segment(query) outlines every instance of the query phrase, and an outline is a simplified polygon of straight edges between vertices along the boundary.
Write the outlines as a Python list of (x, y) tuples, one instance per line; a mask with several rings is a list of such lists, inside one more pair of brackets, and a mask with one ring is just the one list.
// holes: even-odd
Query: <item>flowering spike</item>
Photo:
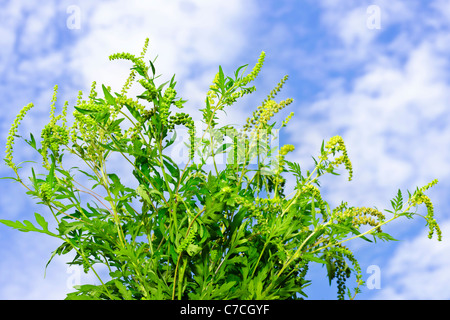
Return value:
[(16, 172), (17, 168), (13, 162), (13, 147), (16, 133), (19, 125), (21, 121), (29, 110), (34, 106), (33, 103), (30, 103), (25, 106), (24, 106), (16, 117), (10, 129), (9, 134), (7, 138), (6, 151), (6, 155), (5, 160), (8, 166), (12, 168)]

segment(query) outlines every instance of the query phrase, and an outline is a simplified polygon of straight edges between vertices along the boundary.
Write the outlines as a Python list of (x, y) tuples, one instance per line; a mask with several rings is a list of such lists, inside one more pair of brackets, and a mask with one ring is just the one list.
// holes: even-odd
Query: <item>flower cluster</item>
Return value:
[(277, 175), (281, 174), (283, 172), (285, 163), (284, 158), (287, 154), (287, 153), (291, 152), (295, 150), (295, 148), (293, 145), (287, 144), (280, 148), (279, 153), (278, 157), (277, 155), (278, 161), (278, 166)]
[(287, 144), (280, 148), (280, 155), (284, 156), (288, 154), (287, 153), (291, 152), (295, 150), (295, 147), (293, 145)]
[(266, 212), (273, 212), (274, 210), (278, 211), (280, 207), (279, 199), (274, 198), (257, 198), (254, 205), (251, 206), (252, 217), (256, 218), (258, 225), (258, 229), (262, 233), (266, 233), (269, 229), (268, 218), (263, 214)]
[[(72, 140), (75, 144), (77, 138), (76, 136), (77, 132), (81, 134), (82, 139), (85, 141), (93, 140), (97, 139), (99, 134), (103, 132), (98, 126), (96, 122), (90, 115), (81, 113), (77, 110), (74, 110), (73, 115), (75, 120), (71, 128), (72, 136)], [(106, 104), (96, 103), (94, 100), (97, 95), (95, 88), (95, 80), (92, 84), (91, 91), (89, 95), (89, 100), (82, 100), (81, 96), (82, 92), (80, 91), (79, 99), (77, 102), (77, 107), (83, 110), (100, 112), (105, 111), (110, 111), (110, 106)]]
[(151, 102), (157, 95), (157, 91), (158, 92), (155, 86), (147, 80), (145, 79), (141, 79), (137, 81), (147, 90), (146, 95), (147, 93), (147, 100)]
[(347, 286), (346, 287), (346, 282), (350, 275), (350, 270), (345, 260), (343, 259), (335, 259), (334, 264), (335, 269), (335, 273), (334, 276), (336, 277), (338, 292), (338, 296), (337, 296), (339, 300), (344, 300)]
[(351, 270), (349, 268), (345, 260), (346, 257), (352, 264), (355, 270), (356, 274), (356, 280), (358, 284), (362, 279), (362, 275), (361, 268), (358, 262), (351, 251), (346, 247), (341, 244), (337, 244), (329, 250), (329, 251), (335, 259), (335, 266), (334, 275), (337, 279), (338, 289), (338, 299), (344, 299), (345, 292), (346, 286), (346, 279), (349, 278)]
[[(385, 220), (385, 216), (378, 210), (374, 208), (362, 207), (355, 207), (347, 208), (347, 203), (343, 203), (334, 209), (332, 215), (335, 220), (339, 223), (350, 220), (353, 227), (359, 228), (362, 225), (369, 225), (373, 227), (377, 226)], [(379, 226), (376, 230), (377, 232), (381, 232), (381, 228)]]
[(24, 106), (16, 117), (11, 127), (7, 138), (6, 151), (6, 155), (5, 160), (8, 166), (12, 168), (16, 172), (17, 168), (13, 162), (13, 148), (15, 136), (17, 132), (18, 127), (26, 114), (30, 109), (34, 106), (33, 103), (30, 103), (25, 106)]
[[(136, 100), (134, 100), (125, 96), (120, 96), (116, 98), (115, 99), (116, 104), (115, 108), (115, 112), (119, 112), (123, 106), (127, 106), (130, 108), (134, 109), (138, 113), (141, 115), (145, 115), (150, 116), (148, 115), (154, 111), (148, 110), (146, 110), (145, 107)], [(142, 123), (138, 122), (126, 130), (123, 136), (126, 137), (130, 135), (132, 137), (136, 137), (141, 130), (142, 127)], [(141, 121), (145, 121), (144, 116)]]
[(429, 231), (428, 238), (432, 238), (435, 231), (438, 237), (438, 241), (441, 241), (442, 237), (442, 232), (434, 217), (434, 208), (432, 203), (429, 197), (422, 192), (426, 190), (432, 186), (437, 183), (437, 180), (433, 180), (430, 184), (418, 190), (415, 194), (411, 199), (411, 203), (414, 205), (419, 205), (424, 203), (427, 209), (427, 214), (425, 218), (429, 227)]
[[(49, 148), (55, 155), (59, 155), (59, 147), (62, 145), (67, 145), (69, 141), (69, 130), (66, 125), (66, 119), (68, 103), (66, 100), (61, 115), (55, 116), (55, 108), (56, 98), (58, 86), (56, 84), (54, 88), (54, 93), (51, 101), (50, 122), (45, 125), (41, 133), (42, 143), (41, 155), (43, 156), (43, 160), (44, 162), (43, 166), (49, 169), (49, 165), (47, 157), (48, 153)], [(61, 119), (62, 121), (62, 125), (57, 125), (56, 122)]]
[(271, 91), (267, 97), (264, 101), (263, 103), (264, 103), (270, 100), (273, 100), (278, 93), (279, 92), (280, 92), (284, 84), (288, 79), (288, 75), (285, 75), (280, 81), (275, 88), (271, 90)]
[(234, 103), (240, 98), (247, 94), (250, 94), (257, 90), (255, 86), (251, 86), (253, 87), (245, 88), (241, 88), (241, 90), (235, 92), (229, 96), (230, 97), (225, 98), (224, 103), (226, 105), (231, 105)]
[(144, 112), (145, 108), (144, 106), (140, 104), (137, 100), (134, 100), (125, 96), (120, 96), (115, 99), (116, 105), (116, 110), (119, 110), (122, 106), (127, 105), (127, 106), (135, 109), (139, 112), (141, 113)]
[(110, 55), (109, 58), (110, 61), (120, 59), (128, 60), (133, 62), (136, 66), (142, 70), (142, 71), (147, 72), (148, 68), (142, 60), (142, 58), (141, 57), (137, 57), (134, 55), (129, 53), (121, 52), (123, 53), (118, 53)]
[(265, 54), (265, 53), (266, 52), (262, 51), (258, 60), (256, 64), (252, 70), (248, 75), (241, 79), (240, 83), (239, 84), (243, 86), (254, 80), (255, 80), (261, 69), (263, 64), (264, 64)]
[(325, 150), (322, 151), (321, 160), (323, 161), (327, 161), (330, 154), (334, 156), (336, 152), (342, 152), (342, 156), (335, 158), (334, 161), (328, 162), (328, 170), (332, 170), (341, 164), (344, 164), (346, 169), (349, 173), (349, 182), (353, 176), (353, 171), (351, 162), (348, 156), (346, 148), (342, 137), (338, 136), (334, 136), (329, 140), (325, 146)]
[(122, 88), (121, 93), (121, 95), (126, 95), (126, 94), (130, 88), (135, 78), (136, 74), (134, 70), (131, 70), (130, 74)]
[(308, 185), (303, 186), (301, 192), (304, 194), (310, 194), (313, 198), (313, 200), (317, 201), (318, 206), (321, 211), (323, 215), (325, 220), (327, 219), (326, 214), (326, 207), (325, 202), (322, 197), (320, 191), (316, 186), (310, 184), (306, 184)]
[(281, 127), (286, 127), (289, 122), (293, 116), (294, 114), (294, 112), (292, 112), (287, 116), (289, 117), (284, 118), (286, 119), (282, 121), (282, 123)]
[(217, 90), (219, 89), (219, 84), (220, 72), (217, 72), (213, 80), (213, 84), (211, 86), (210, 84), (209, 90), (206, 95), (206, 99), (208, 104), (212, 106), (213, 104), (214, 106), (214, 100), (218, 98), (219, 97), (216, 91)]
[[(119, 59), (123, 59), (128, 60), (134, 63), (136, 67), (140, 69), (140, 71), (146, 74), (148, 70), (148, 68), (143, 61), (148, 47), (149, 42), (149, 38), (146, 38), (142, 51), (139, 57), (137, 57), (129, 53), (117, 53), (109, 56), (110, 61)], [(121, 95), (125, 95), (131, 86), (135, 78), (136, 74), (135, 70), (132, 69), (129, 76), (126, 81), (121, 91)]]
[(164, 126), (168, 126), (168, 119), (170, 112), (169, 110), (172, 103), (175, 98), (176, 94), (176, 92), (172, 87), (168, 87), (165, 91), (163, 97), (160, 102), (159, 109), (159, 114), (161, 118), (161, 120)]
[(167, 125), (168, 125), (169, 130), (173, 130), (176, 124), (177, 125), (184, 125), (187, 129), (188, 127), (188, 133), (190, 137), (190, 159), (193, 159), (194, 155), (194, 151), (195, 131), (195, 125), (193, 120), (191, 116), (185, 113), (178, 113), (175, 115), (170, 117)]
[(258, 129), (264, 128), (273, 116), (281, 110), (293, 102), (293, 99), (289, 98), (278, 103), (273, 100), (267, 100), (253, 112), (253, 116), (250, 118), (248, 118), (246, 123), (244, 126), (244, 131), (249, 131), (254, 125)]
[[(92, 103), (96, 99), (98, 94), (97, 95), (96, 86), (96, 81), (93, 81), (91, 85), (91, 87), (90, 92), (88, 98), (89, 96), (89, 102)], [(110, 90), (110, 88), (107, 89)]]
[(39, 195), (41, 198), (45, 203), (49, 203), (53, 195), (53, 189), (49, 183), (45, 182), (41, 184), (40, 187)]
[(179, 253), (183, 252), (183, 251), (187, 250), (188, 246), (194, 242), (195, 237), (197, 234), (197, 229), (195, 228), (191, 229), (190, 228), (189, 234), (181, 241), (180, 245), (176, 248), (176, 252)]

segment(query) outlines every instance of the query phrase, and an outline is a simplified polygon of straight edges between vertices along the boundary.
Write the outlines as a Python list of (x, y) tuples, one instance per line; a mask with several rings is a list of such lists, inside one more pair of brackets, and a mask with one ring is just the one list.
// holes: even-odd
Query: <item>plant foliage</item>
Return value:
[[(67, 101), (60, 115), (55, 115), (56, 85), (51, 103), (50, 122), (42, 129), (40, 142), (32, 134), (24, 141), (42, 156), (42, 164), (32, 168), (28, 184), (19, 173), (21, 167), (13, 162), (13, 146), (19, 124), (33, 104), (24, 107), (12, 125), (8, 139), (5, 162), (16, 174), (10, 178), (27, 188), (27, 194), (49, 208), (49, 215), (35, 214), (35, 222), (0, 220), (3, 224), (24, 232), (32, 231), (46, 234), (62, 241), (50, 256), (70, 254), (74, 257), (70, 264), (82, 266), (86, 272), (93, 271), (101, 284), (76, 286), (66, 299), (295, 299), (307, 297), (305, 288), (311, 284), (307, 277), (309, 266), (315, 263), (325, 265), (330, 282), (336, 279), (339, 299), (353, 298), (363, 284), (361, 268), (346, 242), (358, 238), (370, 241), (395, 239), (381, 230), (382, 226), (402, 216), (410, 218), (418, 214), (412, 210), (424, 203), (429, 213), (425, 216), (431, 236), (436, 232), (440, 241), (441, 232), (433, 216), (433, 207), (425, 192), (436, 180), (404, 198), (400, 190), (393, 200), (389, 218), (375, 208), (353, 207), (344, 202), (333, 210), (323, 198), (319, 188), (319, 178), (325, 174), (337, 174), (337, 168), (343, 165), (352, 179), (352, 167), (343, 138), (336, 136), (323, 143), (312, 171), (302, 170), (299, 164), (284, 159), (294, 146), (272, 147), (276, 130), (273, 116), (292, 103), (292, 99), (274, 101), (286, 80), (285, 76), (249, 118), (242, 129), (219, 125), (219, 113), (242, 97), (255, 91), (251, 83), (257, 76), (264, 62), (264, 51), (252, 70), (246, 75), (246, 66), (239, 67), (232, 76), (227, 76), (220, 66), (207, 95), (201, 112), (204, 130), (199, 133), (191, 115), (181, 112), (186, 101), (177, 96), (175, 76), (168, 82), (158, 84), (154, 61), (144, 61), (148, 39), (141, 54), (119, 53), (110, 56), (110, 60), (124, 59), (132, 63), (130, 75), (120, 92), (112, 92), (110, 87), (102, 85), (99, 93), (94, 81), (88, 97), (84, 99), (81, 90), (73, 113), (73, 124), (67, 125)], [(187, 138), (182, 148), (186, 149), (184, 166), (174, 161), (169, 152), (180, 134)], [(132, 168), (131, 172), (110, 172), (107, 161), (114, 155), (121, 157)], [(141, 93), (134, 99), (126, 94), (133, 83), (140, 85)], [(295, 187), (289, 195), (286, 191), (286, 173), (295, 178)], [(81, 167), (66, 167), (68, 155), (78, 158)], [(102, 278), (96, 270), (101, 263), (109, 269), (109, 278)], [(49, 230), (47, 220), (51, 215), (56, 220), (56, 230)], [(351, 290), (346, 285), (352, 274), (356, 279), (355, 288)], [(281, 124), (280, 129), (286, 126), (293, 115), (292, 112)], [(227, 160), (221, 165), (217, 160), (224, 155)], [(134, 183), (124, 183), (131, 175)], [(85, 186), (85, 180), (93, 182), (91, 186)]]

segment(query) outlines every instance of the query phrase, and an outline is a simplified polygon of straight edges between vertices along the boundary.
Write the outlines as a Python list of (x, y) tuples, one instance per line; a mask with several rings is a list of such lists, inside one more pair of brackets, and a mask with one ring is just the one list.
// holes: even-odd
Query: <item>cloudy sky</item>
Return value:
[[(175, 73), (180, 96), (189, 100), (186, 108), (198, 115), (209, 85), (220, 65), (230, 74), (240, 65), (255, 63), (261, 51), (266, 51), (266, 63), (256, 83), (258, 89), (251, 97), (228, 111), (229, 118), (238, 125), (246, 119), (285, 74), (290, 76), (279, 99), (290, 97), (295, 100), (281, 116), (296, 112), (289, 126), (281, 135), (281, 142), (295, 144), (296, 150), (288, 156), (305, 168), (312, 167), (311, 156), (317, 155), (322, 141), (336, 135), (344, 137), (353, 166), (354, 180), (348, 183), (346, 173), (322, 179), (324, 197), (334, 207), (343, 200), (354, 206), (375, 206), (380, 209), (386, 209), (399, 188), (412, 191), (436, 178), (440, 181), (428, 194), (434, 203), (436, 217), (443, 231), (443, 241), (428, 240), (424, 219), (399, 220), (384, 229), (401, 241), (374, 245), (356, 241), (351, 246), (360, 262), (367, 285), (359, 299), (450, 299), (450, 222), (448, 197), (450, 169), (450, 72), (450, 2), (443, 0), (378, 1), (294, 0), (264, 1), (249, 0), (209, 1), (194, 0), (108, 1), (0, 1), (0, 141), (5, 144), (9, 128), (16, 115), (24, 105), (33, 102), (35, 106), (22, 124), (21, 133), (32, 132), (37, 136), (47, 120), (54, 84), (59, 86), (58, 109), (66, 99), (73, 105), (79, 89), (87, 93), (93, 80), (119, 91), (130, 67), (127, 62), (107, 61), (110, 54), (124, 51), (139, 54), (146, 37), (151, 39), (147, 57), (157, 57), (157, 69), (167, 81)], [(44, 280), (44, 266), (58, 243), (38, 234), (16, 232), (2, 225), (0, 229), (0, 299), (62, 299), (76, 281), (86, 283), (96, 280), (67, 267), (64, 259), (55, 258), (48, 268)], [(30, 219), (34, 212), (47, 212), (27, 197), (24, 189), (8, 180), (0, 180), (0, 219)], [(334, 299), (337, 288), (328, 286), (324, 268), (311, 270), (312, 285), (307, 292), (312, 299)], [(36, 155), (16, 142), (16, 161), (36, 159)], [(0, 176), (10, 176), (9, 167), (1, 166)]]

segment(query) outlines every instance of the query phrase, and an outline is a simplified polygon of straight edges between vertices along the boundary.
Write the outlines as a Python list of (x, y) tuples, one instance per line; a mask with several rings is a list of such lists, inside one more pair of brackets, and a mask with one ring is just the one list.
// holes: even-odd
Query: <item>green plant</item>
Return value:
[[(124, 53), (112, 54), (109, 60), (124, 59), (132, 62), (131, 72), (120, 93), (111, 93), (111, 88), (102, 85), (103, 97), (99, 99), (95, 81), (87, 99), (83, 99), (81, 90), (73, 114), (73, 125), (67, 126), (67, 101), (61, 115), (55, 116), (56, 86), (52, 100), (49, 123), (42, 129), (40, 147), (33, 134), (24, 141), (42, 156), (41, 173), (36, 173), (32, 166), (28, 185), (19, 174), (21, 167), (13, 162), (13, 145), (19, 123), (33, 105), (29, 104), (20, 112), (11, 128), (7, 144), (5, 162), (15, 173), (15, 177), (6, 177), (22, 184), (27, 190), (27, 194), (47, 206), (57, 225), (56, 230), (50, 230), (43, 215), (35, 213), (37, 226), (29, 221), (0, 220), (3, 224), (25, 232), (31, 231), (43, 233), (61, 240), (49, 261), (56, 255), (75, 254), (70, 264), (83, 266), (84, 270), (94, 272), (101, 284), (76, 286), (76, 291), (67, 295), (67, 299), (296, 299), (306, 296), (304, 289), (311, 283), (307, 278), (308, 267), (312, 262), (326, 265), (329, 280), (337, 279), (338, 298), (353, 297), (363, 283), (361, 270), (357, 260), (345, 243), (356, 238), (390, 241), (395, 239), (382, 231), (381, 226), (401, 217), (412, 218), (418, 213), (412, 210), (424, 202), (429, 213), (424, 217), (429, 227), (431, 238), (435, 230), (440, 241), (441, 232), (433, 216), (433, 205), (424, 192), (438, 181), (416, 189), (405, 202), (400, 189), (393, 201), (390, 219), (375, 208), (353, 207), (344, 202), (333, 210), (321, 196), (319, 178), (328, 173), (338, 175), (336, 168), (342, 164), (352, 178), (352, 168), (343, 139), (339, 136), (332, 137), (327, 143), (323, 142), (313, 170), (304, 174), (299, 164), (284, 159), (295, 147), (291, 145), (273, 146), (277, 130), (271, 120), (273, 115), (293, 102), (291, 98), (276, 103), (275, 98), (287, 79), (287, 75), (279, 82), (240, 130), (230, 125), (218, 126), (218, 114), (242, 97), (255, 91), (255, 86), (248, 86), (257, 76), (264, 62), (264, 51), (250, 73), (245, 75), (246, 66), (239, 67), (231, 78), (220, 68), (207, 94), (202, 114), (205, 131), (198, 133), (191, 116), (178, 111), (186, 101), (177, 97), (175, 78), (157, 85), (154, 61), (144, 62), (148, 39), (140, 56)], [(119, 174), (108, 171), (108, 159), (119, 154), (132, 168), (135, 186), (126, 186)], [(184, 166), (180, 166), (167, 153), (182, 130), (189, 136)], [(143, 91), (134, 100), (126, 95), (133, 82), (140, 84)], [(84, 167), (66, 168), (64, 156), (75, 156)], [(106, 282), (96, 271), (97, 264), (106, 265), (110, 276)], [(295, 178), (295, 187), (289, 195), (286, 191), (286, 173)], [(352, 292), (345, 283), (352, 274), (356, 277), (356, 287)], [(217, 157), (225, 154), (227, 159), (221, 167)], [(290, 113), (279, 128), (286, 126), (294, 113)], [(86, 178), (94, 184), (86, 187), (81, 181)], [(211, 170), (207, 170), (209, 160), (212, 165)]]

